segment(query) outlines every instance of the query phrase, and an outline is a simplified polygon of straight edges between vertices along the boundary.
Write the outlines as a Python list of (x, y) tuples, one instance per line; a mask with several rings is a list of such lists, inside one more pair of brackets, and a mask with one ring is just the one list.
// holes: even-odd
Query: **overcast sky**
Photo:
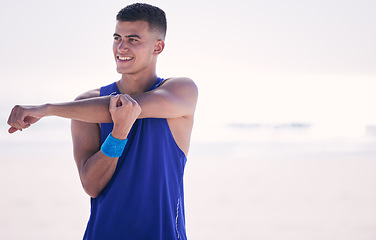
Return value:
[[(376, 72), (376, 24), (376, 1), (334, 0), (304, 1), (251, 1), (146, 1), (164, 9), (167, 15), (168, 27), (165, 50), (159, 58), (158, 73), (160, 77), (181, 76), (191, 77), (199, 85), (200, 95), (196, 121), (202, 124), (241, 122), (251, 123), (260, 122), (340, 122), (343, 126), (361, 124), (376, 124), (375, 102)], [(112, 37), (117, 12), (131, 1), (46, 1), (1, 1), (0, 14), (1, 43), (0, 48), (0, 75), (4, 90), (0, 99), (6, 106), (21, 103), (25, 104), (71, 100), (80, 93), (119, 80), (112, 54)]]

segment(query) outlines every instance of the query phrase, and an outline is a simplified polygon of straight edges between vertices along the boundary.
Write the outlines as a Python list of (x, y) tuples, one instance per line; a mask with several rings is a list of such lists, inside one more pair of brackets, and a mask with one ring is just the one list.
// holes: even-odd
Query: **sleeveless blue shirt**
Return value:
[[(91, 198), (91, 215), (84, 236), (84, 240), (153, 240), (186, 239), (183, 184), (183, 176), (186, 159), (185, 155), (175, 142), (166, 119), (157, 118), (136, 119), (128, 135), (128, 141), (122, 155), (119, 159), (114, 173), (110, 181), (97, 198)], [(110, 95), (112, 93), (119, 93), (116, 82), (107, 86), (101, 87), (100, 96)], [(101, 123), (101, 145), (113, 128), (113, 123)], [(149, 91), (158, 87), (163, 80), (160, 77)]]

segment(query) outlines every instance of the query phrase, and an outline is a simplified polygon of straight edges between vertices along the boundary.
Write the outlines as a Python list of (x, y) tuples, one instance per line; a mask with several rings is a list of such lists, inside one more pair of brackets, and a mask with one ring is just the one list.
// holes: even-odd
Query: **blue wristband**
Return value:
[(121, 156), (124, 149), (127, 143), (128, 139), (123, 139), (125, 140), (118, 139), (112, 136), (112, 134), (110, 133), (101, 147), (101, 150), (103, 153), (105, 155), (112, 158), (116, 158)]

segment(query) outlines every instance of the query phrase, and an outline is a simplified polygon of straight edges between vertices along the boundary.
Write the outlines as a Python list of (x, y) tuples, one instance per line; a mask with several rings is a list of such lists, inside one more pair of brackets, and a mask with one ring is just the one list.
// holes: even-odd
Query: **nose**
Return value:
[(123, 40), (122, 39), (117, 48), (117, 50), (120, 52), (124, 52), (128, 51), (128, 47), (127, 43)]

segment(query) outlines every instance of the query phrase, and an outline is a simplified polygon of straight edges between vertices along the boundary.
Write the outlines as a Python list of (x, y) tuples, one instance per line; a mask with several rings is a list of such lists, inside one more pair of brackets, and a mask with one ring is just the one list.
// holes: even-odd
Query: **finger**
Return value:
[(21, 110), (20, 106), (16, 105), (12, 110), (8, 120), (8, 125), (12, 126), (11, 127), (8, 131), (9, 133), (13, 133), (17, 131), (17, 130), (22, 131), (22, 129), (27, 128), (30, 126), (30, 123), (27, 121), (28, 113), (25, 113), (25, 111), (21, 111)]
[(137, 102), (130, 96), (125, 94), (123, 95), (126, 100), (127, 101), (131, 103), (132, 103), (132, 105), (136, 104)]
[(15, 116), (17, 115), (17, 111), (15, 106), (11, 111), (11, 113), (8, 119), (8, 125), (13, 126), (15, 123)]
[(12, 118), (8, 121), (8, 125), (9, 125), (14, 128), (19, 130), (23, 128), (22, 127), (18, 121), (16, 120), (14, 116), (12, 116)]
[[(9, 133), (11, 134), (17, 131), (18, 131), (18, 129), (13, 127), (10, 127), (8, 130)], [(23, 129), (19, 130), (22, 131), (22, 130)]]
[(21, 110), (19, 106), (15, 106), (12, 111), (11, 116), (11, 123), (10, 125), (19, 129), (20, 128), (25, 128), (27, 124), (24, 121), (28, 114), (24, 111)]
[(129, 96), (130, 95), (125, 94), (121, 94), (119, 98), (121, 104), (119, 105), (121, 106), (126, 105), (129, 101), (130, 103)]
[(115, 95), (117, 96), (111, 96), (110, 100), (110, 104), (109, 108), (112, 109), (116, 108), (117, 103), (119, 96), (120, 95)]
[(116, 107), (119, 107), (123, 105), (122, 100), (122, 99), (119, 95), (119, 99), (118, 97), (116, 104)]
[(28, 126), (28, 122), (27, 124), (23, 119), (22, 117), (22, 119), (18, 119), (17, 122), (20, 127), (21, 125), (21, 128), (26, 128)]
[(28, 123), (26, 122), (25, 121), (25, 120), (27, 117), (28, 116), (27, 113), (19, 113), (16, 117), (16, 119), (15, 119), (18, 124), (19, 125), (23, 128), (25, 128), (26, 127)]

